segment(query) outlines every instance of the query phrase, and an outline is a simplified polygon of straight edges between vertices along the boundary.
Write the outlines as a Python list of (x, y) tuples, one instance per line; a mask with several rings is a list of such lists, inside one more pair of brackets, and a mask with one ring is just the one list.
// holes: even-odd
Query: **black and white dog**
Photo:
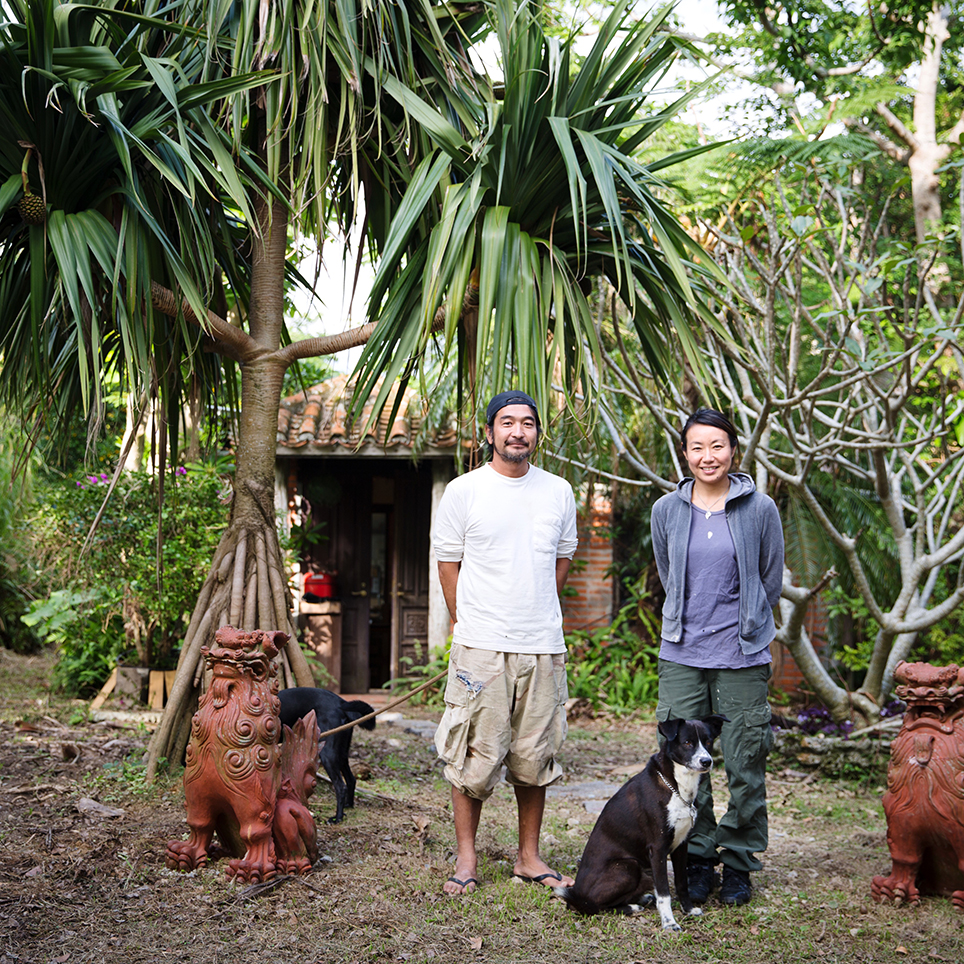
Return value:
[(702, 720), (670, 720), (660, 723), (658, 728), (665, 741), (662, 749), (651, 757), (644, 770), (630, 779), (605, 805), (587, 842), (573, 887), (555, 888), (555, 893), (581, 914), (594, 914), (608, 909), (634, 915), (653, 902), (651, 892), (655, 891), (655, 901), (664, 929), (680, 930), (670, 906), (667, 858), (672, 858), (677, 896), (684, 914), (703, 914), (689, 899), (687, 877), (687, 850), (685, 843), (693, 828), (696, 815), (695, 801), (700, 780), (712, 767), (711, 747), (728, 718), (714, 714)]
[[(375, 712), (370, 705), (360, 700), (346, 701), (337, 694), (323, 688), (297, 687), (281, 690), (278, 695), (281, 703), (280, 718), (282, 725), (290, 726), (314, 709), (319, 734)], [(353, 728), (325, 737), (319, 748), (319, 759), (331, 782), (336, 798), (336, 814), (328, 819), (329, 824), (343, 821), (345, 807), (353, 807), (356, 780), (349, 767), (349, 754)], [(375, 728), (375, 719), (358, 724), (369, 731)]]

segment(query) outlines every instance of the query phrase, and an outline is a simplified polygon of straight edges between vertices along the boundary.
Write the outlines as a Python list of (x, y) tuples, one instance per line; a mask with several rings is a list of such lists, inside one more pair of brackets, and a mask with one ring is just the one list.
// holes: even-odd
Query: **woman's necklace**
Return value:
[[(707, 520), (711, 518), (713, 508), (722, 500), (725, 499), (728, 494), (728, 489), (712, 503), (708, 505), (700, 498), (701, 506), (699, 506), (705, 510), (705, 517)], [(692, 498), (695, 502), (696, 498), (696, 494), (694, 489)]]

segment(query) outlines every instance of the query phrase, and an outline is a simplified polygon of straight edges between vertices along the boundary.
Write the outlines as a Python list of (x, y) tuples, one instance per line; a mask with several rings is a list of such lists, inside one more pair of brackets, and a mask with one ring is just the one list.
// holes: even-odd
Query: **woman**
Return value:
[(720, 900), (734, 906), (748, 903), (752, 895), (750, 872), (762, 868), (756, 854), (765, 851), (768, 840), (764, 762), (772, 741), (767, 693), (771, 659), (769, 647), (775, 635), (773, 611), (781, 593), (784, 559), (784, 544), (780, 519), (773, 500), (757, 491), (750, 476), (731, 472), (739, 441), (731, 422), (719, 412), (702, 408), (687, 419), (681, 434), (681, 450), (691, 474), (655, 503), (651, 517), (654, 554), (666, 596), (662, 616), (662, 641), (660, 650), (658, 720), (701, 718), (716, 712), (728, 718), (720, 738), (730, 793), (729, 806), (719, 823), (715, 820), (710, 779), (702, 781), (694, 831), (688, 842), (688, 884), (693, 904), (703, 904), (719, 881), (714, 865), (723, 864)]

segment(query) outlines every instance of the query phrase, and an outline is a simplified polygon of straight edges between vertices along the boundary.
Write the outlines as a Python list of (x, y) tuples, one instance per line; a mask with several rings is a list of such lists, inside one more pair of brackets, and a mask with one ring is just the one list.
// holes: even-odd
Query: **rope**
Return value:
[(438, 682), (449, 673), (446, 669), (408, 693), (392, 701), (382, 708), (355, 720), (319, 734), (319, 740), (351, 728), (376, 717), (384, 713), (398, 705), (407, 701), (419, 693)]

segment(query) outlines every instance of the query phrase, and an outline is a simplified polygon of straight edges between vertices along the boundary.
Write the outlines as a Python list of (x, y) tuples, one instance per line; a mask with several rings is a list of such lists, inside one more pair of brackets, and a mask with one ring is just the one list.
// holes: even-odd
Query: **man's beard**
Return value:
[(509, 463), (518, 464), (526, 461), (532, 453), (528, 447), (522, 452), (515, 453), (509, 451), (507, 446), (504, 446), (502, 450), (496, 449), (497, 453), (502, 460)]

